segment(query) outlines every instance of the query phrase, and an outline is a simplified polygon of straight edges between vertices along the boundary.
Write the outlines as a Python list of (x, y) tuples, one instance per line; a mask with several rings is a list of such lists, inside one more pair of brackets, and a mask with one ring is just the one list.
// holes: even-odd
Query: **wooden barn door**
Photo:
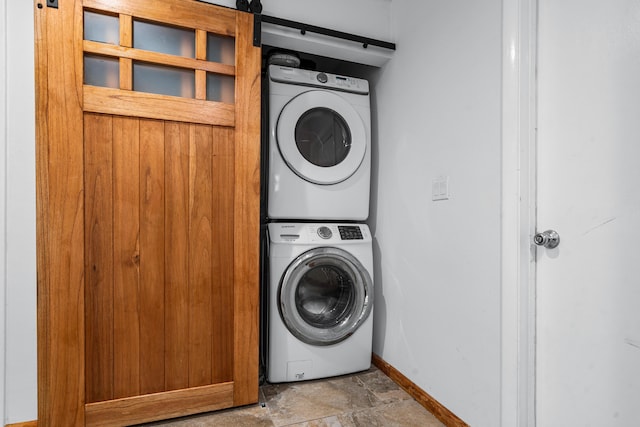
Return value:
[(128, 425), (258, 402), (258, 331), (260, 50), (252, 46), (253, 15), (190, 0), (58, 0), (57, 8), (48, 6), (53, 0), (36, 1), (38, 272), (39, 426)]

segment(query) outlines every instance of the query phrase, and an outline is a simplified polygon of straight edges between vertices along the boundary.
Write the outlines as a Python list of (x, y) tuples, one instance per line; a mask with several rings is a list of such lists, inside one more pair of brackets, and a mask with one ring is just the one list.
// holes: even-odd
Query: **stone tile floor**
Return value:
[(373, 367), (369, 370), (361, 373), (326, 379), (283, 384), (265, 384), (260, 389), (260, 402), (254, 405), (183, 418), (148, 424), (144, 426), (201, 427), (234, 427), (253, 426), (276, 427), (365, 427), (392, 426), (438, 427), (445, 426), (377, 368)]

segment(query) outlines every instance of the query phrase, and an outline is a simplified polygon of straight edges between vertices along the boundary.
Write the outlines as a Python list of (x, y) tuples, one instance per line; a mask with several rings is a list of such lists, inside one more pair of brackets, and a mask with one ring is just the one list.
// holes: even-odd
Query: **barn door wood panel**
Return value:
[[(39, 426), (128, 425), (257, 402), (258, 386), (258, 310), (260, 51), (252, 46), (252, 15), (189, 0), (174, 0), (159, 3), (146, 0), (60, 0), (58, 9), (36, 4), (38, 271)], [(137, 42), (137, 36), (148, 25), (187, 35), (176, 53)], [(156, 89), (147, 85), (154, 74), (179, 76)], [(99, 27), (105, 22), (113, 28), (96, 36), (86, 22)], [(100, 68), (97, 78), (87, 74), (97, 63)], [(135, 74), (146, 69), (152, 74)]]

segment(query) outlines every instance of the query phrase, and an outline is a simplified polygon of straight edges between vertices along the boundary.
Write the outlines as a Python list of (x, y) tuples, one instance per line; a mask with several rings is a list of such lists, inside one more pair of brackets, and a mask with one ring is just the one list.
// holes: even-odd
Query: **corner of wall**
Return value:
[(6, 115), (7, 109), (6, 102), (6, 89), (7, 85), (6, 80), (6, 34), (7, 30), (6, 7), (6, 1), (0, 4), (0, 32), (0, 237), (0, 354), (0, 422), (4, 426), (5, 416), (5, 302), (6, 278), (6, 164), (6, 147), (7, 143), (6, 132)]

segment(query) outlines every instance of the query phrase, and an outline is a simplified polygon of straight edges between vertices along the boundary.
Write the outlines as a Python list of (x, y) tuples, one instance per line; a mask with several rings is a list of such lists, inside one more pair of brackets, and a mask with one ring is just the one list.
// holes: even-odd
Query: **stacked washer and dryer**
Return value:
[(268, 69), (268, 158), (266, 204), (268, 239), (267, 272), (265, 280), (267, 308), (266, 324), (266, 380), (273, 383), (296, 381), (335, 376), (365, 370), (370, 367), (373, 319), (373, 274), (372, 239), (368, 226), (362, 222), (368, 218), (371, 166), (369, 86), (367, 80), (271, 64)]

